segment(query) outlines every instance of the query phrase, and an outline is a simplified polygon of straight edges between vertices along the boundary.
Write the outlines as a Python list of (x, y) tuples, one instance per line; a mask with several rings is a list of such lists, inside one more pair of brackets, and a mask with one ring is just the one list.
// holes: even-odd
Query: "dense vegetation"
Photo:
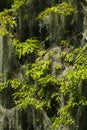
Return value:
[[(32, 0), (31, 1), (27, 0), (15, 0), (13, 1), (9, 0), (8, 2), (0, 1), (1, 10), (0, 15), (0, 35), (9, 37), (12, 46), (14, 51), (14, 56), (16, 60), (15, 70), (14, 67), (11, 73), (10, 70), (7, 74), (8, 79), (4, 82), (0, 82), (0, 90), (2, 93), (8, 88), (12, 88), (12, 94), (15, 104), (19, 106), (20, 109), (26, 109), (29, 105), (33, 105), (37, 109), (44, 109), (47, 113), (52, 122), (52, 126), (53, 130), (60, 128), (64, 125), (70, 127), (74, 126), (76, 130), (76, 128), (79, 124), (80, 118), (83, 116), (78, 113), (81, 113), (87, 105), (87, 93), (86, 89), (87, 81), (87, 44), (85, 43), (81, 45), (78, 39), (76, 44), (72, 39), (73, 36), (68, 39), (67, 37), (72, 33), (71, 26), (70, 24), (68, 30), (64, 27), (64, 39), (60, 38), (55, 44), (55, 38), (52, 40), (52, 36), (56, 35), (55, 32), (49, 31), (49, 28), (55, 26), (50, 24), (49, 20), (53, 20), (50, 18), (56, 16), (64, 18), (66, 22), (74, 15), (76, 15), (78, 12), (74, 6), (73, 1), (72, 3), (68, 2), (55, 2), (55, 3), (42, 8), (38, 8), (33, 18), (32, 14), (28, 14), (27, 9), (26, 9), (24, 13), (23, 9), (27, 8), (31, 11), (36, 1)], [(22, 23), (24, 27), (25, 27), (24, 23), (25, 23), (32, 18), (34, 26), (30, 23), (33, 31), (31, 35), (25, 30), (23, 30), (23, 33), (18, 32), (20, 21), (18, 21), (19, 13), (22, 9), (23, 12)], [(40, 22), (41, 29), (36, 25)], [(76, 38), (81, 34), (79, 31)], [(22, 28), (20, 29), (26, 29), (27, 28)]]

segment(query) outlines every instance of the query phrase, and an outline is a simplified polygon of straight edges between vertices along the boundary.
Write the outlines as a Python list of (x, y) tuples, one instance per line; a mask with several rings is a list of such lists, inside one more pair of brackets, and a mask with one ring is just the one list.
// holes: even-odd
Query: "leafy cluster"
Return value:
[[(81, 110), (81, 106), (87, 105), (87, 97), (82, 93), (84, 93), (83, 90), (84, 83), (87, 82), (87, 45), (82, 46), (84, 47), (80, 47), (75, 49), (71, 52), (67, 54), (67, 53), (63, 52), (62, 51), (64, 58), (63, 60), (66, 62), (68, 62), (71, 67), (71, 68), (67, 71), (63, 77), (60, 82), (61, 86), (60, 84), (60, 93), (62, 94), (63, 98), (64, 101), (65, 97), (66, 99), (65, 102), (64, 106), (58, 111), (59, 116), (60, 115), (58, 119), (57, 117), (54, 123), (54, 126), (57, 127), (55, 122), (57, 121), (63, 124), (70, 125), (68, 124), (76, 123), (73, 121), (75, 121), (72, 117), (72, 113), (76, 110), (74, 109), (80, 107)], [(71, 62), (70, 58), (71, 56), (72, 61), (72, 66), (71, 66)], [(73, 57), (72, 59), (71, 55), (73, 55)], [(68, 95), (69, 98), (66, 98)], [(64, 54), (65, 54), (64, 56), (63, 53)]]
[(12, 8), (17, 10), (21, 7), (26, 3), (26, 0), (14, 0), (14, 2), (12, 6)]
[(51, 13), (54, 13), (66, 16), (71, 15), (71, 14), (76, 12), (75, 8), (73, 7), (71, 3), (64, 2), (60, 4), (58, 4), (56, 5), (46, 9), (41, 13), (38, 15), (38, 19), (43, 19), (44, 18)]
[(27, 41), (21, 43), (19, 40), (15, 39), (13, 39), (13, 44), (15, 48), (15, 52), (16, 54), (19, 58), (19, 59), (23, 56), (34, 53), (37, 54), (38, 52), (39, 50), (40, 52), (39, 41), (37, 39), (33, 38), (29, 39), (25, 40)]
[(9, 9), (10, 10), (6, 9), (2, 12), (0, 12), (0, 35), (2, 35), (3, 36), (8, 34), (12, 32), (10, 31), (16, 26), (16, 22), (13, 17), (14, 17), (13, 14), (13, 10)]

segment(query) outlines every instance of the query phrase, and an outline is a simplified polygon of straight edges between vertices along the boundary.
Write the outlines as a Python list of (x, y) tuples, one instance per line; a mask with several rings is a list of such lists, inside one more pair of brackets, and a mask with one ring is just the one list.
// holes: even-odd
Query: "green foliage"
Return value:
[(52, 58), (53, 54), (54, 56), (55, 51), (51, 51), (47, 53), (47, 57)]
[(48, 74), (44, 77), (42, 77), (38, 80), (40, 85), (44, 86), (45, 87), (51, 85), (56, 86), (54, 85), (58, 85), (58, 80), (53, 76), (49, 74)]
[(0, 35), (2, 35), (3, 36), (8, 34), (11, 33), (11, 29), (15, 27), (13, 26), (16, 26), (16, 21), (14, 20), (12, 14), (13, 16), (13, 12), (10, 8), (9, 10), (7, 9), (6, 9), (2, 12), (0, 12), (0, 26), (1, 24), (0, 29)]
[[(22, 66), (20, 70), (24, 71), (23, 72), (23, 76), (12, 80), (10, 80), (5, 83), (0, 85), (0, 91), (2, 91), (7, 87), (9, 86), (14, 90), (13, 95), (15, 102), (20, 108), (25, 108), (29, 105), (33, 105), (36, 109), (47, 109), (48, 112), (50, 108), (51, 109), (53, 100), (59, 104), (60, 104), (60, 108), (56, 106), (57, 113), (53, 116), (53, 124), (52, 126), (54, 130), (63, 125), (71, 125), (76, 122), (75, 121), (72, 117), (72, 113), (73, 113), (75, 107), (87, 105), (87, 96), (86, 98), (83, 94), (82, 96), (82, 83), (84, 80), (87, 81), (87, 45), (82, 46), (84, 47), (80, 47), (70, 51), (68, 53), (64, 51), (63, 53), (62, 51), (62, 57), (61, 57), (64, 62), (71, 62), (71, 60), (66, 60), (68, 54), (71, 58), (71, 55), (73, 55), (73, 61), (72, 59), (73, 64), (74, 65), (70, 67), (72, 68), (66, 71), (65, 75), (64, 75), (59, 78), (58, 76), (58, 78), (52, 75), (51, 72), (52, 63), (50, 57), (48, 56), (49, 52), (47, 53), (43, 48), (41, 52), (38, 52), (38, 54), (36, 58), (35, 63), (29, 63)], [(35, 53), (37, 49), (38, 51), (39, 46), (32, 46), (35, 48), (31, 49), (32, 51), (25, 49), (25, 53), (21, 52), (23, 53), (20, 55), (19, 51), (17, 54), (18, 55), (23, 56), (26, 54), (27, 55), (31, 53)], [(17, 46), (19, 44), (22, 45), (22, 49), (25, 46), (21, 44), (27, 44), (27, 43), (19, 43), (19, 40), (18, 43), (15, 43), (15, 48), (16, 46), (18, 47), (15, 49), (20, 49), (21, 48)], [(36, 41), (28, 40), (28, 43), (29, 46), (33, 42), (35, 45), (38, 45), (38, 43), (36, 43), (37, 39)], [(61, 107), (61, 101), (62, 103), (61, 95), (63, 96), (62, 98), (66, 99), (64, 105), (64, 106)], [(62, 72), (61, 66), (58, 64), (57, 63), (56, 69), (61, 69)], [(29, 41), (33, 41), (32, 42), (29, 42)]]
[(10, 80), (9, 80), (5, 82), (4, 83), (0, 82), (0, 92), (5, 90), (9, 85), (10, 84)]
[(58, 63), (55, 67), (56, 70), (60, 70), (61, 69), (61, 65), (59, 64)]
[(61, 41), (60, 45), (65, 47), (69, 47), (69, 42), (65, 40), (61, 40)]
[[(20, 58), (25, 58), (23, 65), (20, 65), (19, 70), (19, 74), (15, 72), (14, 77), (8, 80), (4, 83), (0, 83), (0, 91), (4, 91), (6, 88), (11, 87), (13, 91), (13, 97), (16, 104), (21, 108), (25, 109), (28, 105), (32, 105), (37, 109), (42, 109), (46, 108), (47, 112), (52, 111), (50, 112), (57, 111), (55, 114), (50, 116), (53, 120), (53, 129), (55, 130), (62, 125), (70, 125), (76, 121), (72, 118), (72, 113), (73, 113), (75, 107), (87, 105), (87, 98), (86, 96), (82, 94), (83, 82), (87, 80), (87, 45), (84, 45), (75, 49), (70, 49), (70, 44), (66, 40), (62, 40), (60, 44), (62, 47), (60, 48), (64, 47), (60, 56), (62, 64), (63, 64), (62, 67), (56, 60), (56, 66), (54, 66), (53, 61), (54, 63), (53, 55), (55, 58), (55, 52), (53, 51), (45, 50), (45, 49), (41, 47), (43, 46), (41, 42), (35, 38), (30, 38), (24, 41), (25, 42), (20, 42), (19, 40), (12, 37), (15, 53), (19, 58), (18, 60), (22, 59)], [(11, 9), (7, 10), (6, 8), (3, 12), (0, 12), (0, 35), (6, 35), (10, 33), (12, 32), (10, 30), (16, 26), (16, 21), (13, 17), (15, 13), (15, 11), (19, 9), (24, 5), (25, 5), (27, 1), (25, 0), (14, 0), (14, 2)], [(46, 10), (39, 14), (38, 19), (41, 20), (52, 13), (57, 13), (55, 14), (61, 15), (68, 16), (76, 12), (75, 8), (69, 3), (63, 2), (63, 3), (56, 5), (46, 9)], [(60, 71), (61, 69), (61, 73), (59, 73), (58, 77), (52, 73), (54, 67), (56, 71)], [(33, 60), (29, 61), (28, 58), (31, 58), (34, 57), (34, 62)], [(62, 103), (62, 98), (60, 97), (63, 97), (63, 105), (61, 105)], [(45, 42), (49, 40), (48, 36)], [(62, 68), (63, 65), (64, 65), (63, 71)]]
[(17, 10), (21, 7), (26, 3), (26, 0), (14, 0), (14, 2), (12, 6), (12, 8)]
[(66, 55), (65, 60), (67, 62), (72, 63), (73, 61), (73, 53), (70, 53)]
[(43, 61), (36, 61), (36, 63), (32, 64), (30, 70), (27, 70), (26, 75), (30, 74), (28, 75), (33, 78), (35, 80), (39, 79), (40, 77), (46, 75), (48, 72), (49, 71), (51, 62), (49, 60), (45, 60)]
[(44, 18), (51, 13), (55, 13), (60, 14), (66, 16), (70, 15), (75, 12), (76, 12), (75, 8), (73, 7), (71, 3), (63, 2), (64, 3), (58, 4), (49, 8), (45, 9), (45, 11), (44, 11), (38, 15), (38, 19), (40, 19), (40, 20)]
[(21, 43), (19, 40), (15, 39), (13, 40), (13, 44), (15, 48), (15, 53), (18, 55), (19, 59), (23, 56), (34, 53), (38, 53), (38, 51), (40, 51), (39, 41), (36, 39), (28, 39), (24, 42)]
[(11, 84), (12, 88), (16, 91), (15, 92), (13, 95), (15, 100), (16, 105), (17, 103), (19, 107), (22, 108), (26, 108), (29, 104), (32, 105), (33, 105), (37, 108), (41, 108), (39, 100), (36, 99), (36, 97), (37, 97), (35, 93), (36, 93), (37, 88), (38, 87), (34, 85), (30, 83), (30, 84), (25, 81), (22, 79), (15, 79), (11, 81)]
[(28, 6), (34, 2), (34, 0), (14, 0), (14, 1), (12, 5), (12, 9), (16, 10), (20, 10), (20, 8), (25, 7), (28, 5)]
[[(60, 116), (57, 119), (56, 118), (54, 123), (53, 126), (56, 124), (57, 126), (56, 121), (60, 124), (63, 124), (68, 125), (74, 123), (74, 121), (71, 115), (72, 115), (72, 111), (74, 111), (75, 106), (83, 105), (81, 106), (87, 105), (87, 98), (84, 96), (82, 96), (82, 88), (83, 86), (82, 81), (86, 80), (87, 82), (87, 52), (86, 54), (87, 50), (87, 45), (82, 46), (84, 47), (79, 47), (78, 49), (74, 49), (71, 53), (70, 51), (70, 55), (72, 54), (74, 56), (73, 63), (73, 69), (71, 66), (71, 70), (68, 70), (63, 79), (60, 80), (60, 85), (61, 83), (60, 89), (60, 93), (61, 93), (65, 96), (63, 97), (69, 96), (69, 97), (66, 101), (66, 105), (63, 106), (65, 107), (60, 108), (60, 110), (58, 112)], [(65, 60), (66, 58), (66, 54), (65, 52), (61, 55), (65, 56)], [(66, 60), (65, 61), (66, 63)]]

